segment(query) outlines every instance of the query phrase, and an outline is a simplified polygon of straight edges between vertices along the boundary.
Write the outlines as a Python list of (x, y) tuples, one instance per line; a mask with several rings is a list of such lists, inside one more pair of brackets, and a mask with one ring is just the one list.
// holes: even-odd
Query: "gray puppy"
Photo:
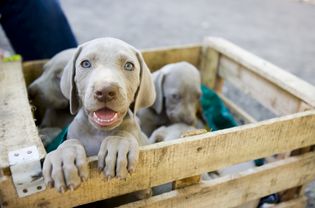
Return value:
[(150, 72), (144, 61), (140, 52), (125, 42), (111, 38), (100, 38), (88, 42), (79, 46), (64, 71), (61, 80), (61, 88), (63, 95), (70, 100), (70, 109), (72, 114), (77, 114), (69, 127), (67, 140), (54, 151), (47, 154), (43, 167), (43, 174), (45, 181), (48, 186), (53, 184), (57, 190), (63, 192), (67, 187), (72, 190), (79, 186), (82, 180), (86, 180), (89, 174), (87, 156), (98, 155), (98, 167), (108, 179), (112, 177), (126, 178), (129, 173), (134, 171), (138, 159), (139, 145), (147, 144), (147, 138), (142, 133), (135, 119), (134, 114), (138, 109), (152, 105), (155, 99), (155, 91)]
[(71, 58), (75, 51), (75, 49), (67, 49), (57, 54), (48, 61), (44, 66), (42, 75), (32, 82), (32, 84), (28, 87), (28, 91), (30, 98), (38, 108), (45, 108), (45, 113), (43, 119), (39, 126), (40, 128), (51, 127), (57, 128), (55, 127), (63, 128), (71, 122), (73, 118), (70, 113), (69, 108), (69, 101), (62, 95), (60, 87), (60, 80), (63, 70), (67, 63)]
[(153, 106), (149, 108), (140, 110), (137, 114), (140, 120), (142, 130), (148, 137), (157, 128), (163, 125), (169, 125), (175, 123), (185, 123), (189, 125), (195, 125), (197, 121), (196, 115), (197, 107), (201, 93), (200, 85), (201, 83), (199, 70), (188, 62), (181, 62), (173, 64), (169, 64), (152, 74), (156, 91), (156, 99)]

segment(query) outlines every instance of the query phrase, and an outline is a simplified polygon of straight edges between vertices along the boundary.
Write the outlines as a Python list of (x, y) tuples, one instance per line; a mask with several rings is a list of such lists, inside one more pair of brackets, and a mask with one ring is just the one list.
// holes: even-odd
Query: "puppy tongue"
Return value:
[(98, 124), (102, 126), (106, 126), (110, 125), (116, 121), (117, 119), (117, 112), (111, 110), (107, 108), (104, 108), (97, 111), (93, 112), (93, 120)]

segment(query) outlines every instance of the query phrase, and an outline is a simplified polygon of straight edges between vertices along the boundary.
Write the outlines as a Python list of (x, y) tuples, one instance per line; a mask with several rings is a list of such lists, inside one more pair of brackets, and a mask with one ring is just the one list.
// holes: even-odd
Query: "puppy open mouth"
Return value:
[(111, 126), (120, 120), (119, 119), (118, 113), (108, 108), (103, 108), (93, 112), (92, 116), (92, 120), (97, 124), (102, 127), (106, 127)]

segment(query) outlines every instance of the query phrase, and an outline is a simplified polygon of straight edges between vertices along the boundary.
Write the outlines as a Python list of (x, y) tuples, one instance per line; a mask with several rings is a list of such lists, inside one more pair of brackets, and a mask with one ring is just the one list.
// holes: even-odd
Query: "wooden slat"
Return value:
[(220, 60), (219, 69), (219, 75), (231, 83), (245, 93), (250, 95), (262, 104), (273, 112), (279, 115), (285, 115), (295, 113), (311, 107), (300, 99), (285, 89), (254, 72), (235, 62), (231, 59), (227, 57), (222, 55)]
[(8, 152), (36, 144), (41, 158), (43, 158), (46, 152), (42, 143), (38, 135), (37, 129), (33, 120), (31, 109), (28, 101), (26, 89), (22, 71), (21, 62), (10, 62), (8, 63), (0, 63), (0, 96), (1, 100), (0, 107), (0, 118), (1, 116), (0, 125), (0, 169), (4, 169), (9, 167), (8, 158)]
[[(252, 80), (241, 73), (253, 75), (252, 77), (259, 77), (264, 79), (275, 86), (271, 88), (277, 87), (284, 90), (289, 94), (293, 95), (300, 100), (306, 102), (299, 105), (307, 105), (303, 108), (310, 106), (315, 107), (315, 87), (291, 74), (272, 64), (256, 56), (221, 38), (215, 38), (211, 37), (207, 39), (207, 44), (214, 49), (218, 51), (226, 57), (224, 61), (229, 63), (229, 65), (236, 65), (230, 75), (234, 76), (234, 80), (237, 77), (241, 77), (245, 79), (239, 79), (239, 81), (243, 82), (245, 81), (244, 85), (250, 84), (249, 81), (254, 82), (258, 79)], [(224, 75), (224, 78), (228, 78), (229, 74), (225, 73), (220, 75)], [(259, 91), (262, 92), (264, 88)], [(221, 68), (220, 71), (224, 69)], [(289, 103), (283, 102), (284, 103), (288, 104)]]
[(293, 199), (289, 201), (283, 202), (274, 206), (269, 207), (271, 208), (305, 208), (306, 206), (306, 201), (307, 203), (306, 197), (302, 197), (304, 196), (301, 197), (296, 199)]
[(197, 67), (199, 66), (201, 50), (201, 45), (186, 45), (188, 46), (183, 46), (164, 48), (150, 49), (146, 49), (141, 51), (142, 53), (146, 63), (152, 72), (153, 72), (167, 64), (174, 63), (182, 61), (186, 61), (192, 64)]
[[(26, 206), (38, 207), (44, 203), (48, 207), (70, 207), (135, 191), (140, 190), (196, 175), (209, 171), (217, 170), (238, 163), (268, 156), (273, 154), (285, 152), (302, 147), (309, 146), (315, 144), (315, 111), (308, 111), (288, 116), (214, 132), (167, 142), (141, 147), (139, 161), (136, 172), (124, 181), (114, 179), (108, 182), (103, 180), (103, 176), (99, 174), (96, 166), (96, 162), (91, 163), (90, 179), (86, 182), (81, 184), (81, 188), (73, 192), (67, 192), (64, 194), (57, 193), (53, 188), (18, 200), (14, 189), (10, 179), (0, 183), (0, 190), (5, 190), (0, 194), (11, 207), (28, 207)], [(257, 190), (261, 188), (253, 186)]]
[[(196, 175), (198, 176), (193, 176), (186, 178), (181, 179), (179, 180), (175, 180), (172, 184), (172, 188), (175, 189), (181, 188), (195, 184), (199, 183), (201, 179), (201, 175)], [(208, 132), (204, 129), (198, 129), (196, 130), (188, 131), (181, 134), (181, 138), (183, 138), (191, 136), (200, 135)]]
[(218, 66), (220, 54), (215, 50), (207, 46), (207, 44), (204, 44), (202, 48), (202, 50), (200, 66), (201, 80), (203, 84), (204, 84), (208, 87), (214, 89), (216, 82)]
[[(187, 208), (194, 207), (202, 208), (215, 207), (222, 207), (226, 208), (238, 206), (258, 198), (280, 191), (289, 187), (293, 187), (310, 181), (315, 178), (315, 153), (314, 152), (292, 158), (273, 163), (237, 174), (208, 181), (195, 185), (181, 189), (172, 191), (158, 196), (121, 206), (123, 208), (133, 207), (132, 208), (148, 207), (152, 208), (157, 207)], [(293, 201), (283, 204), (279, 207), (293, 207), (293, 205), (301, 205), (299, 201)]]
[(258, 121), (250, 115), (244, 110), (240, 107), (238, 106), (232, 101), (226, 97), (222, 94), (219, 94), (220, 97), (224, 103), (226, 105), (233, 115), (235, 119), (242, 121), (246, 124), (252, 123), (256, 123)]

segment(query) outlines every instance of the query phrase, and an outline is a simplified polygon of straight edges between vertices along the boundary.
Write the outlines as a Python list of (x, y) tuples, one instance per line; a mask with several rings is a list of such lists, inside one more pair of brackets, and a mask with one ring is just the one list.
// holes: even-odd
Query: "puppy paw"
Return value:
[(87, 159), (85, 149), (79, 141), (75, 139), (70, 139), (61, 144), (55, 151), (48, 153), (45, 159), (43, 166), (43, 174), (45, 182), (48, 187), (54, 186), (58, 192), (63, 192), (67, 189), (74, 190), (81, 184), (81, 181), (85, 181), (89, 175), (89, 171)]
[(139, 152), (139, 148), (137, 140), (134, 138), (126, 138), (118, 136), (109, 136), (102, 142), (98, 156), (98, 164), (99, 170), (103, 171), (104, 175), (109, 179), (113, 177), (117, 177), (123, 179), (127, 177), (129, 172), (130, 173), (134, 172), (136, 164), (138, 160)]

